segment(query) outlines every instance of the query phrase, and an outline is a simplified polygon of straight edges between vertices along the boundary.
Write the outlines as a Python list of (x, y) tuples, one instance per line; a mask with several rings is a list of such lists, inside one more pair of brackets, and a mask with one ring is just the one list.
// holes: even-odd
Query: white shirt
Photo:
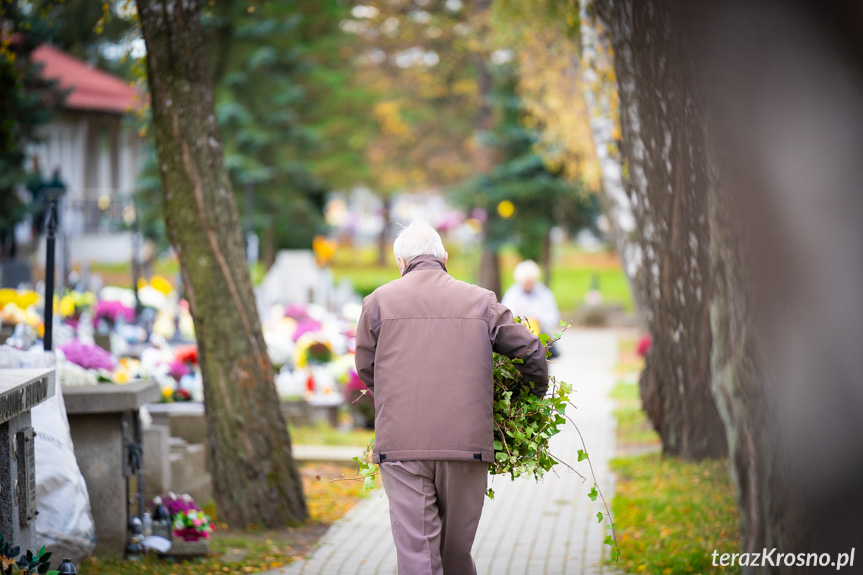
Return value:
[(501, 301), (503, 305), (510, 309), (514, 317), (521, 317), (525, 319), (534, 319), (539, 322), (539, 333), (546, 333), (551, 336), (558, 329), (560, 322), (560, 316), (553, 292), (543, 284), (537, 281), (531, 292), (525, 292), (519, 284), (515, 284), (506, 291)]

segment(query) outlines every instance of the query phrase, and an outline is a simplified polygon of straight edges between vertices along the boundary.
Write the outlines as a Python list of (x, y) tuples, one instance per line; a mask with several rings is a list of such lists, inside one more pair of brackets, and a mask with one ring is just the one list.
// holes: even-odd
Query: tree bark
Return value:
[(552, 253), (552, 246), (550, 230), (547, 230), (543, 239), (542, 247), (541, 260), (540, 264), (543, 271), (544, 284), (550, 288), (552, 277), (551, 273)]
[[(715, 395), (728, 431), (733, 476), (737, 484), (745, 552), (775, 547), (785, 553), (846, 553), (859, 544), (863, 477), (863, 396), (858, 367), (863, 318), (859, 287), (863, 282), (863, 201), (859, 192), (863, 171), (858, 152), (863, 148), (863, 45), (859, 31), (861, 5), (842, 1), (762, 3), (711, 0), (695, 10), (685, 1), (674, 2), (683, 37), (697, 64), (697, 81), (709, 111), (714, 185), (709, 204), (714, 290), (711, 314), (715, 341), (713, 355)], [(765, 570), (774, 573), (821, 573), (825, 568), (782, 564)], [(726, 40), (732, 28), (734, 43)]]
[(205, 384), (205, 404), (213, 466), (214, 493), (220, 518), (236, 528), (258, 523), (272, 527), (300, 522), (308, 516), (301, 481), (291, 455), (291, 444), (274, 385), (274, 373), (267, 354), (245, 258), (237, 211), (224, 165), (198, 3), (167, 0), (137, 0), (138, 11), (147, 51), (147, 71), (152, 105), (153, 129), (162, 178), (166, 225), (179, 258), (198, 340), (199, 358)]
[(386, 265), (392, 252), (392, 246), (389, 241), (389, 230), (391, 223), (391, 216), (392, 200), (390, 196), (386, 195), (382, 200), (382, 210), (381, 214), (382, 220), (382, 228), (378, 238), (378, 258), (377, 265), (381, 267)]
[[(679, 114), (686, 129), (681, 132), (689, 162), (700, 166), (691, 182), (702, 190), (707, 206), (684, 216), (709, 229), (712, 390), (727, 431), (732, 476), (736, 484), (745, 552), (776, 551), (795, 560), (745, 568), (745, 573), (821, 573), (824, 566), (798, 565), (798, 555), (849, 553), (859, 542), (859, 521), (863, 511), (863, 417), (863, 388), (859, 384), (859, 342), (863, 340), (863, 311), (858, 290), (863, 283), (863, 261), (859, 256), (863, 238), (863, 200), (858, 192), (863, 170), (858, 151), (863, 148), (863, 47), (857, 26), (862, 11), (859, 5), (837, 1), (768, 3), (716, 0), (700, 3), (674, 0), (601, 5), (615, 40), (615, 67), (620, 85), (623, 135), (630, 178), (656, 184), (645, 164), (666, 162), (665, 149), (654, 145), (666, 141), (654, 122), (682, 96), (690, 100)], [(635, 187), (634, 202), (651, 201), (648, 210), (661, 212), (662, 207)], [(662, 82), (663, 74), (681, 77), (672, 83)]]
[(670, 33), (669, 15), (662, 1), (596, 1), (597, 12), (609, 30), (619, 94), (623, 185), (635, 223), (634, 230), (624, 241), (629, 243), (627, 270), (632, 274), (635, 296), (651, 332), (652, 343), (642, 380), (641, 395), (648, 414), (662, 439), (664, 453), (691, 460), (727, 454), (725, 431), (712, 394), (710, 302), (711, 284), (706, 200), (710, 184), (706, 168), (704, 130), (699, 104), (694, 95), (687, 56), (679, 40)]
[(497, 249), (484, 244), (481, 255), (479, 285), (484, 288), (493, 291), (499, 300), (502, 295), (502, 291), (500, 273), (500, 258)]

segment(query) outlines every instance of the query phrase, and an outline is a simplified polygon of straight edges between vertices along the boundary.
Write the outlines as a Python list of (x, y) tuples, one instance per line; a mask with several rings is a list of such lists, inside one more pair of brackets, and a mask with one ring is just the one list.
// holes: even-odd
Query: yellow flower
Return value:
[(2, 288), (0, 291), (0, 308), (5, 307), (8, 303), (13, 303), (23, 310), (37, 303), (40, 298), (37, 292), (30, 290), (24, 290), (20, 291), (9, 288)]
[(328, 240), (323, 236), (318, 235), (313, 238), (313, 250), (316, 256), (318, 264), (323, 266), (328, 264), (332, 258), (336, 250), (336, 242)]
[(499, 203), (497, 207), (497, 211), (500, 216), (505, 219), (509, 219), (515, 214), (516, 210), (515, 206), (510, 200), (504, 200)]
[(59, 303), (58, 310), (61, 316), (65, 318), (74, 315), (76, 309), (74, 297), (67, 295), (61, 299)]
[(170, 399), (173, 395), (174, 391), (172, 387), (170, 386), (164, 386), (162, 389), (162, 394), (163, 398), (168, 399)]
[(118, 367), (114, 372), (112, 376), (113, 381), (118, 384), (124, 384), (130, 382), (130, 375), (128, 369), (122, 367)]
[(153, 288), (162, 293), (166, 295), (170, 294), (173, 290), (173, 287), (169, 280), (163, 277), (158, 275), (154, 275), (150, 280), (150, 284)]

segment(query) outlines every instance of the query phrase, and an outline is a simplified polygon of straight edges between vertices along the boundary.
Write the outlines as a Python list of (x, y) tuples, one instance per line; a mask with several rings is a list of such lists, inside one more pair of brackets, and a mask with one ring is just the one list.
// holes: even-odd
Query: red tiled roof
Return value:
[(72, 92), (67, 96), (64, 107), (67, 109), (125, 113), (142, 105), (143, 101), (139, 93), (120, 78), (98, 69), (66, 53), (47, 45), (42, 45), (32, 53), (32, 60), (43, 65), (41, 75), (46, 78), (57, 80), (62, 89), (73, 88)]

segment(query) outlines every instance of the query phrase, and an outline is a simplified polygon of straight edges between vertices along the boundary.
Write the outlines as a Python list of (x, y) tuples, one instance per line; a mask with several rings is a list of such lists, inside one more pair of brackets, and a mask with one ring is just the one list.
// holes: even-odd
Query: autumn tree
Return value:
[(167, 230), (179, 258), (196, 330), (205, 389), (205, 405), (212, 456), (215, 497), (220, 514), (230, 525), (262, 524), (274, 527), (304, 520), (307, 516), (301, 481), (291, 455), (290, 439), (275, 390), (273, 369), (266, 351), (243, 247), (236, 208), (224, 163), (198, 3), (167, 0), (138, 0), (137, 6), (147, 51), (147, 75), (152, 101), (152, 124), (161, 175)]
[(523, 258), (536, 260), (543, 266), (546, 284), (550, 283), (551, 251), (550, 230), (557, 225), (573, 233), (594, 226), (599, 209), (595, 196), (584, 187), (580, 179), (566, 177), (564, 164), (542, 156), (538, 147), (541, 137), (541, 124), (529, 114), (523, 98), (517, 92), (519, 65), (512, 50), (503, 50), (497, 55), (498, 63), (488, 63), (493, 88), (488, 97), (493, 119), (492, 129), (484, 135), (484, 145), (492, 149), (496, 162), (491, 169), (462, 184), (456, 197), (468, 206), (482, 206), (488, 213), (485, 228), (485, 245), (496, 252), (505, 243), (512, 243)]

